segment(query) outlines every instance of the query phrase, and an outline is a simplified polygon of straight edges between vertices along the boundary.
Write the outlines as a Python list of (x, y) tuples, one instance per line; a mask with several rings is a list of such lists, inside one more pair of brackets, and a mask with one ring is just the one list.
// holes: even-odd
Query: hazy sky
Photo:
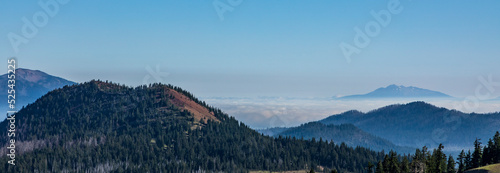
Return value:
[[(135, 86), (147, 82), (160, 81), (180, 86), (201, 97), (220, 96), (284, 96), (317, 97), (365, 93), (377, 88), (391, 84), (411, 85), (443, 92), (458, 97), (471, 95), (478, 84), (477, 77), (492, 74), (495, 80), (500, 82), (500, 1), (491, 0), (479, 1), (466, 0), (454, 1), (407, 0), (395, 1), (325, 1), (284, 1), (242, 0), (240, 4), (231, 4), (225, 0), (215, 1), (145, 1), (91, 0), (66, 2), (41, 0), (35, 1), (0, 1), (0, 58), (17, 57), (21, 67), (39, 70), (77, 82), (82, 82), (97, 78)], [(343, 42), (355, 46), (356, 27), (366, 34), (366, 25), (371, 33), (369, 44), (359, 46), (359, 54), (353, 54), (348, 62), (339, 45)], [(378, 22), (371, 12), (378, 13), (399, 2), (397, 14), (389, 12), (391, 16), (390, 22), (384, 23)], [(11, 41), (13, 34), (26, 39), (18, 46), (12, 46)], [(48, 14), (38, 2), (58, 3), (59, 9), (49, 5)], [(214, 3), (222, 10), (230, 10), (219, 16)], [(36, 29), (36, 33), (25, 26), (33, 24)], [(149, 72), (156, 72), (158, 66), (161, 74), (157, 76)], [(7, 62), (0, 68), (6, 72)], [(16, 53), (14, 47), (20, 48)]]

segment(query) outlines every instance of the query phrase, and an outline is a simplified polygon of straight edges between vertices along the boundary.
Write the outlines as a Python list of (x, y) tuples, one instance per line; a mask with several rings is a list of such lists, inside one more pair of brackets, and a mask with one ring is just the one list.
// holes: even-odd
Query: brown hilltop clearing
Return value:
[[(208, 120), (216, 121), (217, 122), (221, 122), (213, 115), (215, 114), (205, 107), (197, 103), (188, 97), (180, 93), (173, 89), (166, 86), (162, 87), (165, 91), (170, 97), (169, 102), (177, 107), (182, 110), (188, 111), (192, 114), (194, 118), (196, 123), (201, 121), (202, 119), (205, 124), (206, 124)], [(119, 85), (115, 85), (110, 83), (106, 83), (101, 81), (94, 81), (98, 86), (98, 87), (101, 91), (106, 92), (117, 87), (121, 87)], [(156, 95), (160, 98), (160, 92)], [(161, 109), (166, 109), (166, 107), (161, 107), (163, 108), (158, 108)]]
[(168, 101), (170, 102), (183, 110), (189, 111), (193, 115), (196, 122), (198, 122), (203, 119), (203, 120), (206, 124), (209, 119), (218, 122), (220, 121), (215, 117), (213, 112), (210, 111), (205, 107), (195, 102), (186, 96), (174, 90), (169, 88), (165, 88), (167, 93), (174, 97)]

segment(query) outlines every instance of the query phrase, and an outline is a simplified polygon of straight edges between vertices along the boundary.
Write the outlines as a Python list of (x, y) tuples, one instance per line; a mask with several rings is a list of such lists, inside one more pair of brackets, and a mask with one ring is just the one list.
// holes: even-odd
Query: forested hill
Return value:
[(388, 106), (365, 113), (355, 111), (351, 111), (337, 115), (333, 115), (322, 120), (320, 122), (326, 124), (341, 124), (350, 123), (361, 129), (370, 133), (389, 140), (397, 145), (416, 147), (427, 146), (433, 148), (437, 147), (440, 142), (446, 146), (458, 148), (462, 148), (469, 147), (476, 138), (481, 139), (486, 139), (499, 130), (500, 124), (500, 113), (479, 114), (475, 113), (465, 113), (454, 110), (449, 110), (445, 108), (440, 108), (424, 102), (411, 102), (413, 103), (392, 105)]
[[(0, 135), (0, 143), (5, 144), (0, 150), (0, 162), (6, 164), (0, 168), (0, 172), (190, 172), (198, 170), (232, 172), (245, 172), (251, 170), (294, 170), (316, 168), (320, 166), (327, 169), (336, 169), (340, 172), (361, 172), (369, 162), (374, 163), (383, 159), (384, 154), (375, 152), (362, 148), (354, 148), (314, 139), (309, 141), (290, 138), (274, 138), (263, 136), (219, 110), (200, 101), (188, 92), (170, 85), (156, 84), (133, 88), (106, 82), (92, 81), (51, 91), (16, 114), (16, 166), (12, 166), (7, 163), (6, 148), (9, 139), (7, 135)], [(2, 131), (7, 131), (8, 121), (3, 121), (0, 125)]]
[(321, 138), (325, 140), (331, 140), (339, 142), (343, 142), (350, 146), (359, 146), (372, 149), (378, 151), (383, 151), (381, 150), (389, 151), (394, 150), (401, 154), (405, 153), (408, 154), (415, 152), (416, 148), (404, 147), (398, 146), (385, 139), (375, 136), (360, 129), (351, 124), (331, 125), (326, 125), (319, 122), (310, 122), (297, 127), (288, 128), (279, 133), (275, 134), (274, 137), (283, 136), (291, 136), (299, 138), (309, 139), (316, 138)]

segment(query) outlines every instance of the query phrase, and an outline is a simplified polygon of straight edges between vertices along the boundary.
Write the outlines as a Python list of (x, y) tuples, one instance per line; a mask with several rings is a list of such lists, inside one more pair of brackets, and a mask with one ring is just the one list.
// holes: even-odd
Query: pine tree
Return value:
[(373, 171), (373, 167), (375, 166), (372, 162), (368, 162), (367, 169), (369, 173), (372, 173)]
[(433, 172), (438, 173), (446, 172), (446, 156), (443, 152), (444, 146), (441, 144), (439, 144), (438, 148), (434, 150), (430, 159), (430, 161), (428, 165), (429, 167), (429, 172)]
[(411, 164), (411, 172), (424, 172), (427, 168), (426, 164), (427, 162), (427, 154), (428, 154), (426, 145), (423, 148), (422, 146), (422, 150), (416, 149), (416, 151), (413, 157)]
[(464, 172), (466, 167), (465, 164), (465, 159), (466, 155), (464, 151), (465, 150), (462, 150), (458, 157), (457, 164), (458, 162), (458, 173), (462, 173)]
[(448, 159), (447, 168), (447, 173), (454, 173), (456, 172), (455, 165), (455, 161), (451, 155), (450, 155)]
[(495, 163), (500, 163), (500, 133), (498, 130), (493, 137), (494, 147), (491, 147), (492, 152), (494, 156), (492, 159), (492, 162)]
[(400, 163), (397, 157), (397, 156), (396, 152), (392, 151), (391, 150), (389, 154), (390, 156), (390, 162), (389, 166), (390, 164), (389, 170), (390, 170), (389, 172), (395, 173), (399, 173), (401, 172), (400, 167)]
[(391, 172), (390, 167), (391, 169), (391, 164), (389, 155), (386, 154), (382, 162), (383, 167), (382, 165), (382, 167), (384, 172)]
[(375, 173), (385, 173), (383, 165), (381, 161), (378, 161)]
[(474, 151), (472, 155), (471, 162), (472, 165), (471, 166), (472, 168), (476, 168), (482, 166), (481, 164), (482, 154), (482, 149), (480, 139), (476, 139), (474, 143)]
[(466, 155), (464, 160), (465, 170), (469, 170), (469, 169), (473, 168), (472, 165), (471, 157), (471, 153), (469, 149)]
[(408, 173), (410, 172), (410, 168), (409, 166), (410, 164), (408, 159), (409, 155), (408, 158), (406, 155), (403, 159), (403, 160), (401, 164), (401, 172), (404, 173)]
[(493, 159), (495, 156), (493, 155), (495, 155), (492, 149), (494, 146), (493, 140), (491, 139), (489, 139), (487, 146), (486, 145), (483, 149), (483, 155), (481, 163), (483, 165), (493, 164)]

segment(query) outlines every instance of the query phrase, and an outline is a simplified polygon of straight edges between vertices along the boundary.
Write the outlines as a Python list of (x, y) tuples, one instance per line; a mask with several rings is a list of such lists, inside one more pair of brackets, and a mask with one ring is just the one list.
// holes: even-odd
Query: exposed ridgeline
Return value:
[[(341, 171), (360, 172), (368, 162), (375, 163), (383, 158), (384, 153), (379, 153), (363, 148), (353, 148), (320, 140), (300, 140), (293, 138), (274, 138), (263, 136), (219, 110), (209, 106), (186, 91), (170, 85), (155, 84), (133, 88), (101, 81), (92, 81), (81, 84), (60, 88), (48, 93), (16, 114), (16, 166), (7, 165), (0, 167), (0, 172), (85, 172), (189, 172), (197, 170), (235, 172), (254, 170), (294, 170), (315, 168), (319, 166), (329, 169), (333, 168)], [(0, 143), (7, 144), (8, 135), (0, 135)], [(7, 163), (6, 153), (0, 153), (0, 162)], [(7, 122), (3, 121), (0, 125), (2, 131), (6, 131)], [(0, 151), (6, 152), (6, 145)]]

